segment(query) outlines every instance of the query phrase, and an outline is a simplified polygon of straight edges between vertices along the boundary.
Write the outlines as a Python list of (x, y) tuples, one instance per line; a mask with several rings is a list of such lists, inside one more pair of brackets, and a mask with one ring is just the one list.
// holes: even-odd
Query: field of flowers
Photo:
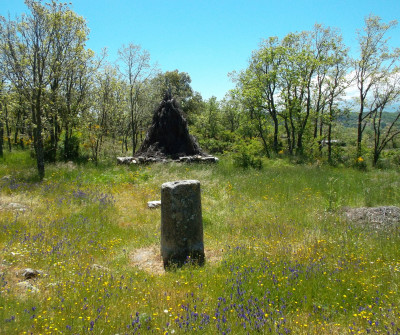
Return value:
[[(388, 205), (400, 206), (400, 171), (376, 170), (361, 171), (352, 169), (291, 165), (283, 161), (265, 162), (263, 170), (243, 170), (234, 167), (228, 156), (215, 165), (178, 164), (137, 166), (56, 164), (47, 166), (46, 179), (40, 183), (35, 180), (35, 166), (28, 153), (16, 152), (0, 160), (0, 334), (257, 334), (400, 334), (400, 228), (396, 225), (380, 227), (346, 221), (341, 211), (344, 206), (354, 207)], [(201, 182), (206, 263), (202, 268), (189, 265), (165, 273), (138, 268), (134, 263), (132, 255), (140, 248), (160, 248), (160, 211), (147, 209), (147, 202), (160, 199), (161, 183), (181, 179), (197, 179)], [(41, 270), (40, 274), (23, 287), (21, 271), (26, 268)]]

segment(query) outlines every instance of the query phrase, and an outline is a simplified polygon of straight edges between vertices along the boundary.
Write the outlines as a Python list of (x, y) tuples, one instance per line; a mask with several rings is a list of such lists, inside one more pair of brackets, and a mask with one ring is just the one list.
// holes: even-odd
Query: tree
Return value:
[(194, 121), (202, 109), (203, 103), (200, 93), (193, 91), (191, 84), (191, 77), (185, 72), (180, 72), (177, 70), (172, 71), (168, 71), (164, 73), (160, 73), (151, 80), (151, 82), (154, 88), (153, 102), (154, 106), (157, 106), (165, 94), (165, 92), (170, 90), (173, 97), (177, 99), (184, 114), (187, 119), (189, 125), (193, 124)]
[(70, 59), (71, 64), (65, 69), (64, 78), (61, 90), (62, 109), (60, 110), (61, 114), (61, 120), (64, 130), (64, 144), (63, 159), (66, 160), (76, 158), (71, 150), (71, 143), (73, 135), (73, 130), (80, 125), (80, 120), (85, 119), (85, 116), (92, 104), (91, 94), (93, 91), (93, 78), (101, 65), (105, 57), (105, 53), (102, 54), (99, 59), (94, 59), (94, 52), (90, 50), (83, 50), (77, 54), (75, 58)]
[(216, 139), (218, 135), (219, 131), (221, 113), (220, 109), (220, 105), (216, 97), (212, 96), (211, 98), (207, 100), (204, 104), (204, 109), (201, 114), (198, 118), (196, 124), (200, 132), (204, 138), (212, 139)]
[(3, 155), (4, 135), (3, 114), (4, 98), (4, 94), (3, 89), (4, 85), (4, 81), (1, 77), (0, 79), (0, 157), (3, 157), (4, 153)]
[[(317, 62), (317, 66), (314, 78), (312, 79), (313, 85), (312, 97), (313, 103), (312, 109), (314, 120), (314, 130), (313, 135), (314, 141), (318, 141), (320, 152), (322, 148), (322, 142), (326, 137), (328, 145), (328, 161), (332, 163), (332, 129), (333, 123), (341, 114), (344, 106), (339, 106), (342, 97), (345, 93), (345, 89), (348, 88), (351, 82), (347, 77), (349, 67), (348, 50), (343, 43), (341, 34), (338, 30), (318, 24), (316, 24), (312, 32), (313, 50), (314, 56)], [(327, 126), (327, 135), (323, 134), (324, 126)]]
[[(381, 22), (381, 18), (377, 16), (371, 15), (365, 19), (365, 25), (363, 31), (358, 31), (358, 40), (360, 51), (359, 58), (354, 60), (354, 64), (355, 76), (359, 95), (357, 103), (359, 105), (357, 127), (357, 157), (362, 157), (362, 143), (363, 133), (370, 119), (386, 106), (390, 105), (396, 95), (391, 93), (386, 98), (381, 97), (387, 88), (387, 78), (393, 76), (397, 71), (399, 56), (399, 50), (390, 50), (388, 44), (386, 37), (387, 32), (397, 24), (396, 20), (386, 24)], [(379, 123), (374, 123), (377, 128)]]
[(117, 133), (116, 125), (118, 124), (118, 118), (122, 113), (124, 107), (121, 102), (125, 99), (125, 88), (124, 83), (121, 79), (116, 68), (108, 64), (107, 64), (95, 75), (95, 86), (93, 90), (93, 95), (94, 101), (93, 105), (85, 116), (87, 127), (86, 131), (88, 135), (89, 145), (92, 152), (92, 157), (97, 165), (100, 154), (107, 136), (115, 137)]
[(280, 89), (280, 84), (281, 66), (285, 56), (285, 51), (277, 37), (271, 37), (261, 43), (260, 50), (253, 52), (252, 58), (249, 65), (248, 69), (240, 74), (238, 80), (243, 98), (248, 109), (251, 113), (252, 119), (256, 119), (258, 132), (263, 141), (266, 150), (268, 153), (268, 148), (264, 133), (266, 129), (264, 125), (268, 114), (273, 122), (273, 149), (276, 154), (279, 150), (278, 139), (279, 123), (278, 116), (279, 112), (278, 99), (277, 95)]
[(384, 111), (388, 110), (393, 103), (399, 102), (400, 98), (400, 68), (397, 67), (388, 77), (386, 77), (379, 87), (375, 87), (373, 94), (374, 98), (376, 101), (376, 108), (372, 110), (371, 117), (374, 134), (373, 157), (373, 164), (375, 167), (383, 150), (387, 145), (391, 141), (398, 135), (400, 134), (400, 129), (396, 127), (400, 117), (400, 108), (397, 107), (397, 111), (393, 111), (396, 115), (391, 123), (390, 123), (384, 128), (382, 124), (382, 116)]
[[(289, 153), (303, 155), (304, 149), (304, 136), (311, 130), (309, 125), (310, 119), (314, 119), (314, 128), (313, 139), (317, 140), (322, 137), (323, 127), (326, 121), (324, 114), (328, 107), (329, 96), (333, 107), (338, 97), (337, 87), (332, 91), (332, 82), (331, 78), (333, 69), (337, 64), (341, 68), (340, 62), (344, 61), (345, 49), (341, 41), (341, 34), (336, 30), (316, 23), (313, 30), (289, 34), (281, 41), (276, 37), (272, 37), (266, 40), (261, 44), (260, 49), (254, 52), (247, 69), (239, 74), (237, 81), (237, 89), (241, 94), (244, 106), (252, 119), (268, 155), (268, 138), (271, 127), (273, 131), (273, 151), (278, 154), (279, 148), (279, 133), (282, 122), (286, 134), (287, 146)], [(342, 84), (344, 72), (340, 71), (336, 74), (341, 76), (336, 82)]]
[[(87, 71), (88, 64), (93, 54), (90, 50), (86, 51), (84, 47), (89, 32), (84, 19), (76, 14), (67, 7), (60, 6), (52, 12), (52, 24), (56, 33), (55, 37), (51, 40), (51, 60), (49, 65), (51, 66), (49, 88), (49, 100), (48, 107), (45, 111), (46, 115), (46, 127), (50, 135), (49, 147), (46, 153), (47, 159), (54, 162), (56, 158), (58, 143), (63, 124), (66, 128), (66, 141), (68, 141), (68, 121), (72, 117), (68, 114), (72, 112), (70, 105), (71, 101), (66, 97), (70, 97), (71, 90), (77, 82), (82, 80), (82, 72)], [(54, 2), (50, 5), (57, 6)], [(67, 90), (67, 92), (62, 91)]]
[(6, 69), (5, 73), (7, 78), (25, 99), (29, 105), (33, 133), (34, 147), (36, 156), (39, 178), (43, 179), (45, 172), (44, 138), (46, 126), (43, 122), (47, 113), (47, 117), (52, 117), (52, 109), (56, 108), (51, 103), (50, 92), (56, 94), (62, 77), (60, 73), (64, 67), (69, 65), (64, 61), (71, 58), (64, 53), (72, 50), (71, 45), (75, 38), (80, 38), (80, 42), (77, 47), (82, 49), (85, 38), (85, 31), (76, 31), (76, 24), (68, 25), (72, 13), (66, 4), (58, 4), (55, 0), (44, 6), (41, 1), (27, 0), (25, 2), (31, 14), (22, 17), (16, 21), (7, 20), (1, 17), (2, 25), (0, 36), (2, 40), (1, 47), (1, 52)]
[(151, 67), (150, 62), (150, 55), (148, 51), (142, 49), (141, 46), (131, 43), (127, 46), (123, 45), (121, 49), (119, 49), (118, 53), (121, 61), (120, 70), (127, 82), (128, 90), (127, 94), (128, 96), (128, 103), (130, 119), (130, 129), (132, 138), (132, 155), (134, 155), (138, 146), (138, 139), (140, 131), (140, 124), (144, 115), (143, 110), (143, 106), (140, 105), (142, 99), (144, 84), (147, 79), (152, 75), (154, 68)]
[(237, 92), (235, 90), (231, 90), (226, 94), (224, 98), (221, 102), (222, 118), (222, 125), (224, 125), (227, 130), (233, 133), (239, 129), (240, 125), (240, 114), (242, 107), (239, 100)]

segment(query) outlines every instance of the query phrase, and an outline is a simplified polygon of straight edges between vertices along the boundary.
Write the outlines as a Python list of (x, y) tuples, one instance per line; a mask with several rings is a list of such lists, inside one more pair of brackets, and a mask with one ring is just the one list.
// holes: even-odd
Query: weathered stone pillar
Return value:
[(165, 183), (162, 185), (161, 192), (161, 253), (165, 269), (171, 265), (181, 266), (189, 259), (202, 266), (205, 261), (204, 250), (200, 187), (200, 182), (196, 180), (184, 180)]

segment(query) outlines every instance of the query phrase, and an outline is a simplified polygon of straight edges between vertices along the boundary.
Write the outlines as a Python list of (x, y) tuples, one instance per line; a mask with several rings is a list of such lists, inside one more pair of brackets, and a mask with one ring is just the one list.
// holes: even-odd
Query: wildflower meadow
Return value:
[[(343, 216), (343, 207), (400, 206), (400, 172), (396, 170), (361, 169), (310, 165), (293, 165), (284, 160), (264, 161), (262, 169), (236, 168), (230, 156), (222, 157), (216, 165), (175, 163), (131, 166), (60, 163), (48, 165), (46, 178), (40, 182), (36, 179), (35, 163), (25, 151), (5, 155), (0, 161), (0, 334), (310, 334), (400, 334), (400, 231), (398, 225), (378, 226), (351, 222)], [(160, 227), (160, 210), (147, 208), (147, 201), (159, 200), (161, 183), (183, 179), (198, 179), (201, 184), (206, 265), (199, 267), (189, 264), (177, 269), (156, 271), (154, 266), (140, 267), (133, 260), (135, 251), (142, 249), (154, 250), (159, 263)], [(24, 286), (20, 271), (27, 268), (35, 269), (41, 272)]]

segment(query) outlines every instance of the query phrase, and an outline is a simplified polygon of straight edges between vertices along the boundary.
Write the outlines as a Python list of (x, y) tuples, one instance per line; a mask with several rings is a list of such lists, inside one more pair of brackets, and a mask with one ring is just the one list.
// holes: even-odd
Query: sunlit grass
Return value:
[[(35, 165), (27, 153), (20, 152), (3, 158), (0, 171), (0, 334), (71, 334), (198, 333), (205, 334), (290, 333), (294, 334), (397, 333), (400, 329), (400, 272), (399, 227), (393, 227), (382, 230), (345, 221), (339, 210), (344, 206), (400, 205), (399, 171), (391, 170), (371, 170), (366, 172), (350, 169), (291, 165), (284, 161), (265, 161), (263, 170), (243, 170), (234, 168), (230, 159), (223, 157), (218, 165), (177, 164), (137, 166), (56, 164), (47, 166), (46, 178), (41, 184), (34, 179)], [(160, 248), (160, 211), (147, 209), (147, 201), (160, 199), (161, 183), (179, 179), (197, 179), (201, 182), (205, 247), (217, 258), (200, 268), (189, 265), (168, 273), (148, 272), (135, 267), (130, 256), (136, 249), (148, 247)], [(29, 281), (39, 292), (17, 285), (24, 279), (16, 274), (27, 266), (44, 272), (39, 278)], [(25, 209), (20, 211), (6, 206), (11, 202), (23, 205)]]

